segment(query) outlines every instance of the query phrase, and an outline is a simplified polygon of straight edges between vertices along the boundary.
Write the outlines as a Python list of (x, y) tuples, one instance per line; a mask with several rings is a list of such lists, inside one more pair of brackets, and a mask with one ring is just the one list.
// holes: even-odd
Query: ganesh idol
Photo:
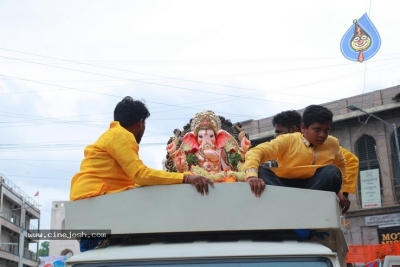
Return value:
[(190, 127), (191, 131), (185, 134), (181, 139), (176, 135), (172, 138), (172, 142), (167, 147), (167, 151), (174, 164), (176, 170), (180, 172), (195, 173), (211, 179), (216, 182), (228, 182), (245, 181), (246, 175), (242, 172), (241, 168), (243, 164), (245, 154), (251, 145), (250, 141), (246, 137), (244, 131), (239, 133), (238, 137), (240, 141), (240, 146), (232, 135), (221, 128), (221, 119), (211, 111), (204, 111), (199, 113), (191, 120)]

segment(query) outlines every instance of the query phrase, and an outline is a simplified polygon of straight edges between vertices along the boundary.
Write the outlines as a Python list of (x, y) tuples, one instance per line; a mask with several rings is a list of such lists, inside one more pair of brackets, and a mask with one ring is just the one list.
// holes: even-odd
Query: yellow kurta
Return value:
[(81, 164), (80, 171), (72, 178), (71, 185), (70, 200), (76, 200), (95, 196), (123, 191), (139, 185), (176, 184), (182, 183), (183, 179), (183, 174), (151, 169), (144, 165), (138, 154), (139, 146), (133, 134), (121, 126), (115, 121), (110, 123), (110, 128), (93, 144), (86, 147), (84, 153), (84, 158)]
[(347, 176), (347, 181), (346, 185), (343, 185), (341, 192), (353, 193), (353, 195), (356, 191), (357, 184), (359, 172), (359, 161), (357, 157), (349, 151), (342, 147), (341, 148), (342, 152), (344, 156), (346, 162)]
[[(301, 133), (294, 133), (281, 135), (270, 141), (262, 143), (251, 149), (246, 154), (243, 169), (245, 171), (251, 168), (258, 169), (260, 164), (275, 159), (278, 161), (279, 167), (272, 167), (271, 169), (278, 177), (290, 179), (306, 179), (311, 177), (315, 174), (316, 169), (331, 164), (336, 165), (340, 170), (342, 174), (343, 188), (352, 187), (348, 183), (346, 168), (346, 163), (337, 139), (333, 137), (329, 136), (323, 144), (319, 146), (310, 146), (310, 143), (303, 137)], [(258, 176), (257, 172), (248, 172), (246, 177), (254, 176)]]

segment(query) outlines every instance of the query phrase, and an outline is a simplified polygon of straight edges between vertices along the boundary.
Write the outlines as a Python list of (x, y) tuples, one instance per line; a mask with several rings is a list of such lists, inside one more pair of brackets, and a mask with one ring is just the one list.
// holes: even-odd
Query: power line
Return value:
[[(66, 62), (88, 66), (114, 70), (144, 75), (153, 76), (161, 78), (172, 79), (181, 81), (197, 83), (210, 85), (241, 89), (243, 90), (247, 90), (261, 92), (265, 93), (264, 90), (253, 89), (241, 87), (225, 85), (209, 83), (204, 82), (185, 79), (153, 74), (138, 72), (122, 69), (113, 68), (107, 67), (75, 61), (57, 58), (40, 55), (29, 53), (8, 49), (0, 48), (0, 50), (11, 51), (17, 53), (32, 55), (49, 59), (61, 61)], [(13, 58), (8, 59), (18, 60), (31, 63), (33, 64), (37, 64), (70, 70), (75, 71), (89, 73), (91, 74), (104, 76), (104, 74), (93, 73), (74, 69), (64, 68), (52, 65), (45, 64), (21, 59)], [(202, 92), (209, 93), (208, 91), (199, 90), (179, 87), (174, 87), (177, 88), (187, 90), (198, 91)], [(147, 83), (149, 82), (139, 80), (129, 79), (127, 80), (132, 80), (141, 83)], [(125, 78), (106, 75), (106, 76), (115, 78), (120, 79), (125, 79)], [(154, 83), (149, 83), (155, 85), (168, 86), (164, 84)], [(341, 64), (336, 66), (350, 65), (353, 63), (348, 63), (346, 64)], [(8, 58), (7, 56), (2, 58)], [(332, 67), (331, 65), (327, 67)], [(303, 69), (308, 69), (307, 67)], [(315, 68), (310, 68), (313, 69)], [(277, 93), (280, 94), (282, 93)]]

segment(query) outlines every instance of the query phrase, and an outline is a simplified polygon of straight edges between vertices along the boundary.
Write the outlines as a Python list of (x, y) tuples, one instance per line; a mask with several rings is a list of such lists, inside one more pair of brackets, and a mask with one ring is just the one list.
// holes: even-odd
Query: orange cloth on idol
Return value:
[(228, 177), (226, 177), (223, 182), (228, 183), (235, 182), (239, 181), (235, 178), (230, 176)]
[(183, 174), (151, 169), (144, 165), (138, 154), (139, 146), (133, 134), (121, 126), (116, 120), (110, 123), (110, 128), (104, 133), (100, 137), (95, 143), (86, 147), (84, 153), (85, 158), (82, 161), (80, 171), (72, 179), (71, 184), (70, 201), (106, 194), (119, 192), (136, 187), (140, 185), (173, 184), (180, 184), (183, 180)]

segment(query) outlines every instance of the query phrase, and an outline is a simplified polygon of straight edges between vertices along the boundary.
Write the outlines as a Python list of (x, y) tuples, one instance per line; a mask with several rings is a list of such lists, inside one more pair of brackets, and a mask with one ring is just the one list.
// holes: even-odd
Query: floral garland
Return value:
[(198, 152), (198, 149), (192, 147), (188, 144), (182, 143), (181, 149), (186, 159), (186, 169), (196, 174), (210, 179), (215, 182), (223, 182), (227, 180), (232, 180), (228, 178), (232, 178), (242, 182), (246, 181), (246, 174), (242, 170), (244, 160), (236, 150), (234, 145), (228, 142), (224, 149), (228, 152), (227, 154), (230, 164), (237, 170), (231, 171), (222, 171), (215, 174), (211, 174), (198, 165), (199, 163), (196, 153)]
[(242, 170), (241, 172), (243, 163), (239, 161), (238, 166), (238, 172), (234, 171), (219, 172), (219, 173), (214, 174), (210, 174), (205, 170), (199, 166), (195, 165), (191, 166), (190, 170), (198, 175), (200, 175), (210, 179), (211, 180), (215, 182), (222, 182), (226, 180), (228, 178), (232, 177), (239, 181), (243, 182), (246, 181), (246, 175)]

